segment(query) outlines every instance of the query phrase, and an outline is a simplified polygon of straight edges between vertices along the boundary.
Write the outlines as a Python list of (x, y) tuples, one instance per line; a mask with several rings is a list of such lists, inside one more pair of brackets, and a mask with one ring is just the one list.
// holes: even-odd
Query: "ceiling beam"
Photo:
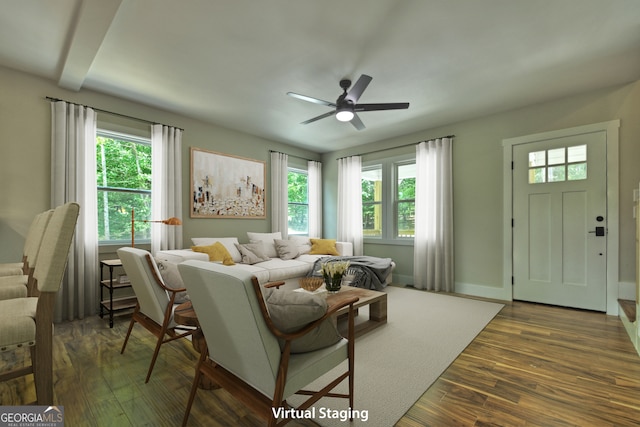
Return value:
[(70, 90), (79, 91), (100, 48), (123, 0), (80, 0), (79, 9), (76, 14), (75, 25), (70, 28), (70, 35), (60, 77), (58, 82), (59, 86)]

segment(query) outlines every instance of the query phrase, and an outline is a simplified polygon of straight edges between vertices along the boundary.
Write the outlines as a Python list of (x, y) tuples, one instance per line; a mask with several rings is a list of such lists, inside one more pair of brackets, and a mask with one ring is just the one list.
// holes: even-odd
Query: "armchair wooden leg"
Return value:
[(208, 354), (208, 350), (205, 348), (201, 354), (195, 370), (195, 374), (194, 379), (191, 390), (185, 413), (183, 420), (182, 427), (186, 426), (190, 413), (191, 408), (201, 380), (202, 372), (200, 368), (202, 364), (207, 358)]
[(121, 350), (121, 354), (123, 354), (125, 350), (129, 338), (135, 323), (136, 314), (139, 312), (139, 305), (136, 305), (136, 306), (132, 315), (132, 316), (126, 336)]

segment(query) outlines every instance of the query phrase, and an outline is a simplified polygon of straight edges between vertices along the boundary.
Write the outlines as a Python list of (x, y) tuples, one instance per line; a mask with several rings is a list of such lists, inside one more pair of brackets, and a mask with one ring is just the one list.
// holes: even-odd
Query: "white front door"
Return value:
[(513, 299), (602, 311), (607, 311), (607, 268), (606, 130), (513, 145)]

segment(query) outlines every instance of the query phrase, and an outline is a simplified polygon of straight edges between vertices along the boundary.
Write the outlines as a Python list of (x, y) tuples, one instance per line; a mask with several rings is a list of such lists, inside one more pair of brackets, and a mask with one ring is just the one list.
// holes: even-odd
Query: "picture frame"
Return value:
[(191, 198), (190, 207), (190, 218), (225, 218), (266, 219), (266, 162), (197, 148), (191, 146), (190, 179)]

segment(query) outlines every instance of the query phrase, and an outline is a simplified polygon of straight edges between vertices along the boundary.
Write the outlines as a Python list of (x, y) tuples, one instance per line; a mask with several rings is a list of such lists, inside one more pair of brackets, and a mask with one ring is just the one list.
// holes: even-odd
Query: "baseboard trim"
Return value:
[(508, 288), (474, 284), (459, 282), (455, 282), (455, 292), (458, 293), (473, 296), (508, 301), (512, 301), (512, 291), (511, 287)]

